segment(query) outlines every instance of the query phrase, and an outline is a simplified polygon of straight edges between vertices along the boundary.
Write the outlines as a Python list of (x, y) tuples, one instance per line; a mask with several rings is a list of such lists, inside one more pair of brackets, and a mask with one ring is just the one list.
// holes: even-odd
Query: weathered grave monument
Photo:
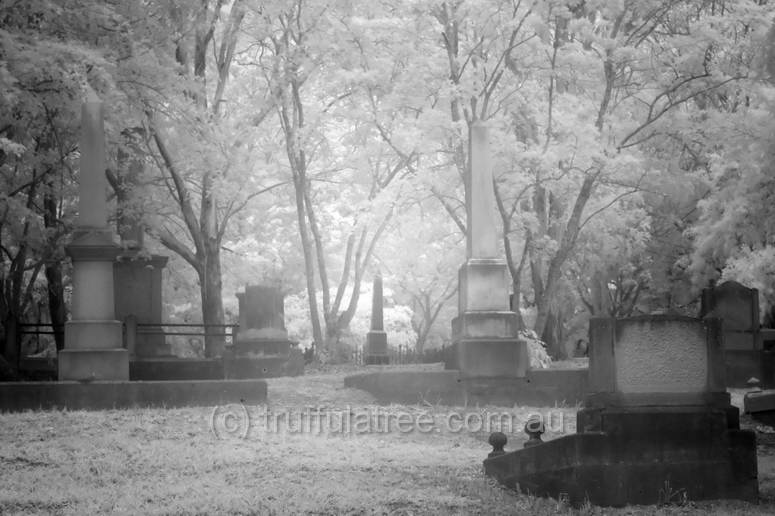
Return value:
[(468, 229), (466, 235), (466, 261), (459, 270), (458, 315), (452, 322), (453, 350), (452, 362), (463, 378), (524, 378), (529, 364), (526, 343), (517, 338), (517, 316), (510, 308), (509, 295), (510, 280), (505, 260), (498, 255), (496, 228), (494, 217), (495, 205), (487, 126), (481, 122), (476, 122), (471, 126), (469, 142), (470, 169), (466, 177), (466, 204)]
[(289, 340), (284, 320), (284, 295), (279, 288), (271, 286), (255, 286), (247, 285), (244, 293), (237, 293), (239, 305), (239, 331), (236, 336), (231, 353), (227, 353), (224, 358), (224, 370), (227, 378), (258, 378), (280, 376), (291, 374), (301, 374), (304, 370), (299, 371), (297, 353), (292, 353), (293, 342)]
[[(129, 205), (128, 192), (138, 184), (138, 178), (144, 169), (141, 160), (131, 160), (124, 151), (119, 151), (119, 166), (121, 175), (117, 179), (117, 202), (118, 206), (117, 227), (120, 238), (122, 250), (114, 263), (115, 307), (116, 318), (125, 324), (126, 347), (130, 355), (130, 360), (148, 357), (169, 356), (170, 350), (161, 327), (162, 319), (162, 272), (168, 261), (168, 257), (149, 253), (145, 250), (144, 239), (144, 228), (138, 214)], [(144, 331), (138, 331), (137, 324), (154, 326), (144, 326)]]
[(547, 405), (580, 401), (586, 391), (587, 369), (530, 369), (526, 342), (517, 338), (517, 315), (510, 310), (509, 294), (510, 280), (505, 260), (498, 255), (496, 227), (494, 216), (495, 205), (487, 126), (481, 122), (475, 122), (470, 129), (469, 142), (471, 166), (466, 178), (466, 202), (468, 226), (466, 246), (466, 261), (459, 270), (458, 315), (452, 322), (453, 344), (445, 361), (445, 371), (384, 371), (355, 374), (345, 378), (345, 386), (364, 389), (371, 393), (381, 402), (398, 402), (415, 403), (423, 401), (446, 404), (469, 404), (484, 403), (511, 406), (515, 403)]
[(389, 363), (387, 335), (384, 329), (384, 320), (383, 309), (384, 305), (383, 292), (383, 284), (381, 274), (377, 273), (374, 278), (373, 283), (372, 307), (370, 331), (367, 334), (363, 360), (366, 365), (385, 365)]
[(58, 379), (63, 380), (129, 380), (129, 352), (123, 348), (122, 325), (115, 317), (113, 264), (121, 249), (113, 243), (113, 234), (108, 225), (107, 184), (105, 173), (105, 151), (102, 103), (93, 95), (82, 105), (82, 130), (80, 146), (80, 169), (79, 208), (76, 230), (71, 244), (65, 248), (73, 263), (73, 289), (71, 315), (72, 319), (65, 324), (65, 349), (58, 353)]
[(590, 359), (589, 392), (577, 418), (577, 433), (546, 442), (531, 441), (531, 447), (503, 454), (504, 434), (492, 434), (491, 441), (496, 450), (484, 461), (485, 473), (507, 486), (541, 496), (568, 497), (574, 505), (588, 500), (594, 505), (612, 506), (664, 503), (684, 499), (692, 500), (726, 498), (756, 501), (758, 496), (756, 440), (754, 431), (740, 430), (738, 409), (732, 406), (726, 388), (720, 319), (699, 319), (665, 315), (652, 315), (621, 319), (593, 318), (590, 323)]
[(722, 319), (723, 337), (726, 365), (727, 385), (731, 387), (745, 387), (752, 377), (757, 378), (763, 386), (775, 386), (775, 352), (764, 347), (765, 336), (772, 340), (772, 330), (761, 329), (759, 319), (759, 293), (757, 289), (749, 288), (735, 281), (728, 281), (717, 286), (702, 290), (700, 317), (711, 315)]
[(104, 409), (146, 406), (210, 406), (228, 403), (260, 403), (266, 400), (267, 386), (263, 380), (156, 381), (129, 381), (129, 351), (123, 347), (122, 322), (116, 319), (114, 288), (114, 261), (122, 249), (113, 242), (113, 233), (108, 226), (107, 191), (103, 105), (92, 91), (82, 107), (82, 135), (80, 147), (79, 211), (76, 230), (67, 251), (73, 262), (71, 319), (65, 326), (65, 348), (58, 353), (58, 382), (0, 382), (0, 411), (15, 411), (49, 409)]

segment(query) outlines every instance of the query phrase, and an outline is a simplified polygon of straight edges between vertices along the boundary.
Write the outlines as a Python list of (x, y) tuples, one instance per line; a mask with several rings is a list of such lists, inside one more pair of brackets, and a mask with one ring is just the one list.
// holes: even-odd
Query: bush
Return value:
[(530, 367), (534, 369), (539, 369), (548, 368), (552, 361), (546, 350), (546, 344), (540, 340), (534, 331), (530, 330), (524, 330), (519, 333), (519, 338), (526, 341), (530, 363)]

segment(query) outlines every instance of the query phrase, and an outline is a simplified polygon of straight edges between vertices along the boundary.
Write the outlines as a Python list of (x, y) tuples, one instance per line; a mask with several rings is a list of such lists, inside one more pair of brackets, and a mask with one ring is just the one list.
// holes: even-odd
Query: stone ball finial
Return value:
[(545, 427), (543, 417), (537, 413), (529, 417), (525, 425), (524, 432), (529, 435), (529, 440), (524, 443), (525, 448), (542, 444), (541, 436), (545, 431)]
[(493, 448), (492, 452), (488, 453), (488, 458), (496, 457), (502, 455), (506, 453), (504, 449), (507, 442), (507, 436), (502, 432), (494, 432), (489, 435), (488, 442)]

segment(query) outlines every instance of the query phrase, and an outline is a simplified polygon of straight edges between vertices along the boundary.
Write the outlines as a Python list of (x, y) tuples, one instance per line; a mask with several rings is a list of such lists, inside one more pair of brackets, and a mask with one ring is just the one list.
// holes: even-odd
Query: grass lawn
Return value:
[[(763, 441), (759, 449), (759, 476), (762, 501), (758, 506), (735, 501), (693, 503), (660, 507), (630, 507), (616, 510), (587, 507), (575, 511), (556, 501), (519, 495), (491, 484), (483, 477), (481, 463), (491, 448), (485, 443), (490, 429), (480, 428), (483, 414), (508, 412), (522, 416), (536, 411), (546, 414), (547, 408), (404, 406), (379, 407), (366, 392), (343, 388), (344, 369), (313, 372), (303, 377), (270, 379), (268, 406), (171, 409), (145, 409), (92, 412), (33, 412), (0, 415), (0, 514), (454, 514), (775, 514), (775, 447)], [(544, 438), (555, 438), (565, 431), (574, 431), (576, 407), (552, 409), (552, 415), (563, 421)], [(520, 428), (514, 428), (507, 449), (521, 448), (524, 437)], [(392, 426), (392, 432), (375, 426), (365, 428), (380, 416)], [(302, 416), (317, 413), (316, 419), (304, 429)], [(344, 423), (348, 413), (354, 426), (345, 431)], [(434, 424), (418, 426), (421, 417)], [(739, 403), (741, 393), (732, 396)]]

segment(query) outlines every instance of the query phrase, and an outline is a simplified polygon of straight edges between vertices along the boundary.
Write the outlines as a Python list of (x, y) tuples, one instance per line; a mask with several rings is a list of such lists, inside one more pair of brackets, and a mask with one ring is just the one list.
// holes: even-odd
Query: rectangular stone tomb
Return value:
[(504, 453), (505, 434), (492, 434), (491, 441), (495, 449), (484, 462), (485, 472), (507, 486), (537, 495), (568, 498), (575, 505), (588, 502), (603, 506), (668, 503), (672, 501), (729, 498), (757, 501), (758, 494), (755, 432), (740, 429), (738, 408), (732, 406), (725, 386), (723, 353), (720, 320), (654, 315), (622, 319), (594, 318), (590, 321), (590, 351), (589, 392), (577, 417), (577, 433), (546, 442), (539, 440), (544, 427), (540, 421), (527, 425), (526, 431), (531, 438), (522, 450)]

